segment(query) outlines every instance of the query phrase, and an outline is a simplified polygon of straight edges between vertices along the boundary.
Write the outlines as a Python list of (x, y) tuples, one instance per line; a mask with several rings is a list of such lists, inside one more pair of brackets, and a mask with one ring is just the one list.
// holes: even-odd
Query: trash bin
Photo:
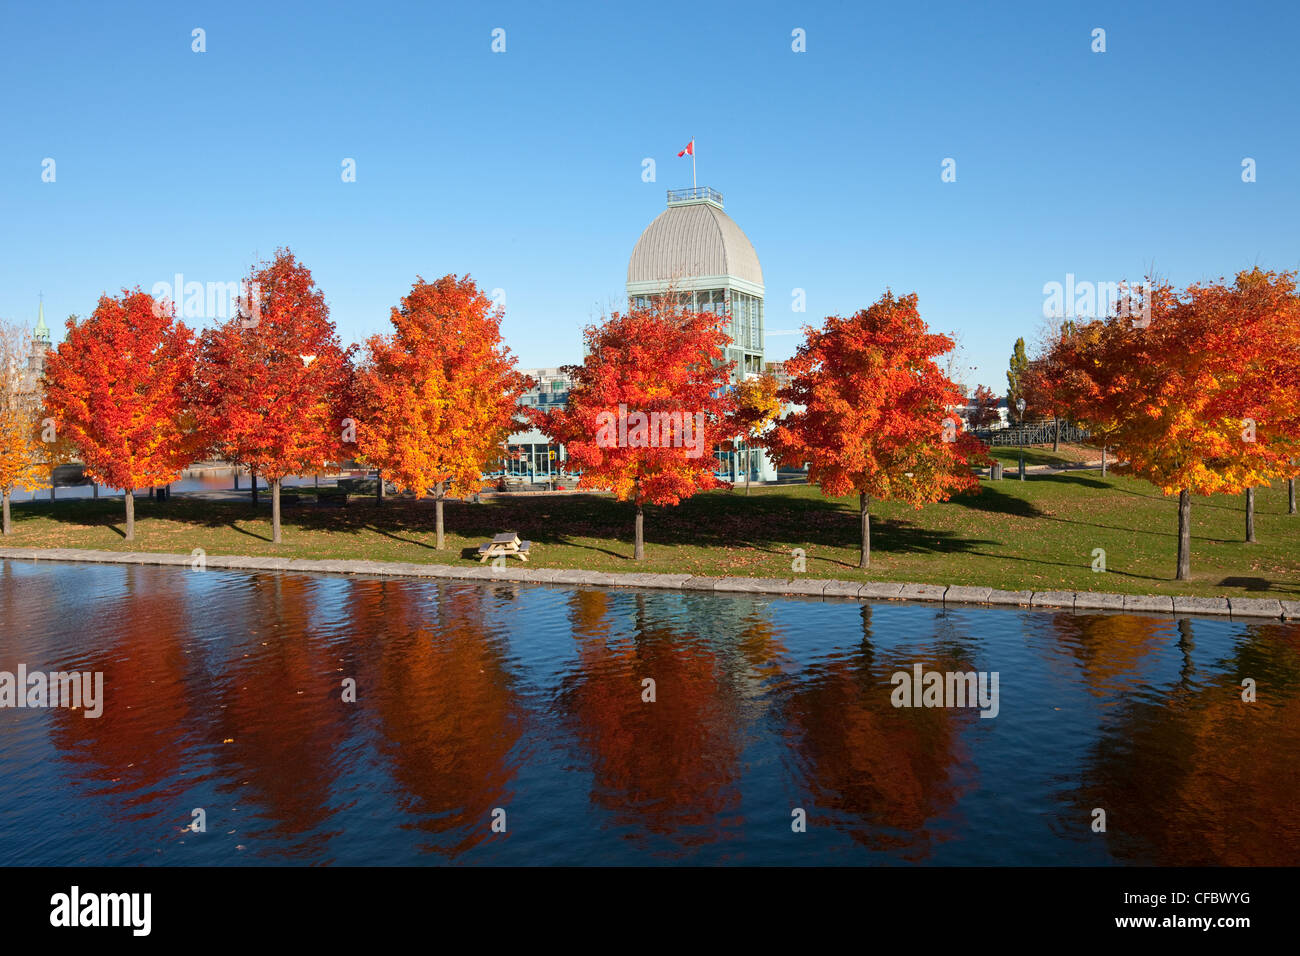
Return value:
[(999, 461), (995, 461), (992, 466), (990, 476), (991, 480), (1003, 480), (1003, 464)]

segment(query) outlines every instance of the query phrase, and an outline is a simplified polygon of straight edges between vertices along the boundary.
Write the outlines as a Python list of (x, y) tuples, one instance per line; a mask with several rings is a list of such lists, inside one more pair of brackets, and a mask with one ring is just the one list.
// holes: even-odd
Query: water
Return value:
[[(1279, 864), (1300, 863), (1295, 791), (1300, 777), (1300, 629), (1290, 625), (894, 604), (869, 605), (692, 593), (444, 583), (10, 561), (0, 563), (0, 670), (102, 670), (106, 702), (98, 720), (67, 709), (0, 709), (0, 864), (735, 863), (762, 864)], [(926, 670), (999, 672), (999, 714), (988, 720), (971, 708), (894, 708), (890, 676), (919, 662)], [(195, 807), (206, 811), (207, 833), (187, 832)], [(358, 702), (341, 701), (342, 679), (356, 679)], [(1106, 833), (1091, 831), (1094, 807), (1107, 811)], [(1246, 677), (1258, 684), (1257, 702), (1240, 699)], [(807, 812), (807, 832), (792, 831), (793, 809)], [(643, 702), (643, 679), (655, 680), (655, 703)], [(491, 830), (496, 810), (504, 810), (506, 833)]]

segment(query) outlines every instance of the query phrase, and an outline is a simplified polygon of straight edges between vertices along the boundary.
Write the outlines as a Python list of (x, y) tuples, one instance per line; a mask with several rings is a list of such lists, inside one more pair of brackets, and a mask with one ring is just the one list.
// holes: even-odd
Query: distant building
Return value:
[(787, 372), (783, 361), (770, 361), (765, 363), (764, 368), (764, 372), (771, 375), (776, 381), (779, 389), (788, 387), (791, 380), (789, 373)]
[(45, 321), (42, 301), (38, 311), (38, 319), (32, 334), (32, 339), (25, 369), (23, 386), (26, 391), (33, 393), (37, 391), (45, 368), (48, 352), (52, 348), (50, 331)]
[[(563, 446), (552, 442), (535, 428), (509, 435), (500, 469), (507, 474), (544, 480), (561, 471), (566, 458)], [(558, 368), (521, 369), (521, 373), (533, 379), (534, 385), (520, 397), (520, 403), (527, 408), (534, 408), (544, 411), (565, 406), (573, 382)]]

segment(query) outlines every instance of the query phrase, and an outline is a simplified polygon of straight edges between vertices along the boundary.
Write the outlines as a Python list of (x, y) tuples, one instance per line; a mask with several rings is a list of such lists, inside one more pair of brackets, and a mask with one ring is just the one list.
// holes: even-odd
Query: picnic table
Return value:
[(531, 542), (521, 540), (515, 532), (505, 532), (495, 536), (492, 540), (479, 546), (480, 564), (497, 557), (515, 556), (526, 563)]

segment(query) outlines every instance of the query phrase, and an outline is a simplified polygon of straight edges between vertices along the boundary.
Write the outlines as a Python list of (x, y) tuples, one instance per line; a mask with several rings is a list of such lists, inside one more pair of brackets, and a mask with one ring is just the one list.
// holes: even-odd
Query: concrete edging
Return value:
[[(1300, 620), (1300, 602), (1268, 598), (1126, 595), (1102, 592), (1040, 591), (1008, 591), (978, 586), (888, 582), (856, 582), (833, 579), (778, 579), (639, 572), (618, 573), (519, 566), (496, 567), (386, 562), (357, 559), (306, 559), (269, 557), (206, 555), (204, 567), (216, 569), (292, 571), (311, 573), (356, 574), (472, 581), (496, 581), (668, 589), (673, 590), (857, 600), (891, 600), (959, 605), (1011, 606), (1082, 611), (1119, 611), (1177, 616), (1199, 616), (1283, 620)], [(195, 559), (192, 555), (146, 552), (119, 552), (81, 549), (0, 547), (0, 559), (141, 565), (191, 566)]]

